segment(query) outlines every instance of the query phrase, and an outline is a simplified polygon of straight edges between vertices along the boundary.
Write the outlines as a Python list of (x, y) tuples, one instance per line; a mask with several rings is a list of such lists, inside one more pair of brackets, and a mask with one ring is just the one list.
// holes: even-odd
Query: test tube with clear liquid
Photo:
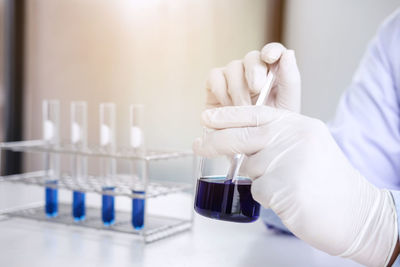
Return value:
[[(146, 170), (145, 161), (136, 159), (131, 161), (131, 174), (134, 181), (132, 191), (133, 196), (132, 201), (132, 211), (131, 222), (134, 229), (139, 230), (144, 227), (145, 199), (145, 184)], [(145, 155), (145, 150), (143, 128), (143, 119), (144, 105), (130, 105), (130, 145), (135, 155)]]
[[(100, 160), (101, 164), (100, 169), (102, 174), (103, 180), (103, 185), (102, 189), (103, 193), (102, 198), (102, 220), (104, 225), (107, 226), (114, 224), (115, 220), (115, 214), (114, 195), (109, 195), (106, 193), (112, 193), (115, 189), (114, 181), (116, 173), (116, 159), (114, 158), (105, 157)], [(115, 141), (115, 112), (116, 108), (114, 103), (101, 103), (100, 106), (100, 143), (102, 150), (106, 153), (115, 153), (116, 146)]]
[[(71, 143), (76, 151), (83, 151), (87, 149), (87, 103), (82, 101), (71, 102)], [(72, 157), (71, 168), (72, 166), (72, 176), (75, 180), (75, 184), (79, 187), (84, 181), (87, 177), (87, 157), (82, 155), (74, 154)], [(72, 214), (75, 221), (81, 221), (85, 219), (85, 193), (80, 191), (73, 191), (73, 195)]]
[[(45, 212), (47, 217), (56, 217), (58, 214), (58, 191), (57, 187), (60, 176), (60, 157), (58, 153), (45, 152)], [(59, 144), (60, 134), (59, 129), (60, 109), (60, 105), (58, 100), (44, 100), (42, 105), (43, 135), (43, 139), (46, 143), (46, 146), (57, 147)]]

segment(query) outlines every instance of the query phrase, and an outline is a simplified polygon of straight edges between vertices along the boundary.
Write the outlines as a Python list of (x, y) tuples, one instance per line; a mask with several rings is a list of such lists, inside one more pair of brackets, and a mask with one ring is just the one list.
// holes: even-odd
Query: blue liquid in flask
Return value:
[(58, 189), (56, 188), (58, 181), (56, 180), (48, 180), (50, 181), (46, 181), (46, 185), (50, 185), (45, 187), (45, 212), (47, 217), (56, 217), (58, 214)]
[[(114, 196), (110, 195), (109, 195), (102, 195), (102, 220), (104, 225), (107, 226), (114, 224), (115, 220), (114, 198)], [(114, 189), (114, 187), (103, 187), (103, 192), (106, 191), (113, 191)]]
[[(133, 228), (137, 230), (143, 229), (144, 225), (144, 219), (145, 203), (145, 199), (143, 198), (136, 198), (136, 197), (132, 199), (132, 216), (131, 220)], [(132, 190), (133, 195), (134, 194), (143, 195), (144, 198), (145, 193), (144, 191), (140, 191)]]
[(73, 194), (73, 207), (72, 214), (75, 222), (76, 221), (81, 221), (85, 219), (85, 193), (77, 191), (74, 191)]
[(258, 219), (260, 211), (260, 204), (254, 200), (251, 194), (251, 180), (248, 178), (238, 177), (236, 182), (232, 184), (232, 180), (228, 180), (224, 177), (211, 176), (209, 177), (203, 177), (199, 179), (197, 185), (195, 203), (194, 207), (195, 211), (203, 216), (219, 220), (244, 223), (253, 222)]

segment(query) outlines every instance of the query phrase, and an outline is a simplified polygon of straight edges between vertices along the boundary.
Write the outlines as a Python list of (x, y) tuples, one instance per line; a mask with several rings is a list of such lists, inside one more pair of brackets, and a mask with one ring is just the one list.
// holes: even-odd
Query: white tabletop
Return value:
[[(42, 267), (53, 266), (119, 266), (178, 266), (266, 266), (360, 266), (351, 261), (330, 256), (311, 247), (295, 237), (275, 234), (268, 231), (260, 220), (251, 224), (239, 224), (212, 220), (196, 215), (193, 230), (159, 241), (145, 245), (134, 239), (128, 234), (113, 233), (70, 226), (66, 226), (15, 218), (0, 222), (0, 266), (26, 267), (35, 266)], [(4, 204), (17, 193), (21, 194), (21, 189), (13, 189), (0, 184), (0, 208), (4, 208)]]

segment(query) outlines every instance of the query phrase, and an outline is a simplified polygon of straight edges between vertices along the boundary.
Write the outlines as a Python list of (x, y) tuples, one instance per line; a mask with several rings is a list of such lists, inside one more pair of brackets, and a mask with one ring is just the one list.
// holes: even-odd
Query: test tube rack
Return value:
[[(182, 192), (187, 192), (192, 198), (193, 192), (193, 179), (186, 183), (160, 179), (154, 180), (149, 178), (149, 163), (153, 161), (170, 160), (189, 157), (193, 160), (192, 171), (196, 160), (191, 151), (149, 151), (141, 155), (135, 154), (130, 148), (118, 148), (115, 153), (104, 152), (100, 146), (89, 146), (84, 150), (76, 150), (71, 144), (64, 144), (53, 146), (42, 140), (25, 141), (0, 143), (0, 150), (7, 150), (15, 152), (42, 153), (52, 153), (66, 155), (78, 155), (99, 158), (114, 158), (118, 160), (141, 160), (145, 162), (146, 173), (145, 182), (145, 195), (131, 193), (136, 181), (127, 175), (115, 175), (115, 190), (104, 193), (102, 189), (102, 180), (100, 176), (89, 175), (82, 181), (78, 182), (67, 173), (62, 173), (57, 184), (54, 188), (91, 193), (103, 194), (133, 198), (142, 198), (146, 200), (144, 229), (136, 230), (131, 226), (131, 213), (117, 210), (115, 216), (119, 219), (113, 226), (104, 226), (99, 218), (101, 208), (86, 206), (86, 220), (75, 223), (71, 215), (71, 204), (59, 203), (59, 213), (57, 217), (53, 218), (46, 217), (43, 204), (27, 206), (0, 211), (0, 217), (5, 218), (22, 218), (95, 229), (107, 231), (112, 231), (130, 234), (136, 237), (145, 243), (150, 243), (191, 229), (193, 222), (193, 211), (190, 212), (190, 218), (180, 218), (148, 214), (147, 200), (154, 198)], [(0, 176), (0, 183), (12, 183), (50, 187), (46, 183), (45, 170), (40, 170), (12, 175)]]

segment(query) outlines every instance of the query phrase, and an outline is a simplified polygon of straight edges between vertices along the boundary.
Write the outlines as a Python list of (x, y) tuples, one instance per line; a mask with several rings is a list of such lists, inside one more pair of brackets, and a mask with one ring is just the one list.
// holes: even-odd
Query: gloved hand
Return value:
[(252, 105), (257, 101), (258, 95), (261, 89), (266, 82), (266, 76), (268, 69), (272, 69), (275, 75), (275, 80), (268, 98), (266, 104), (274, 107), (286, 109), (297, 112), (300, 112), (300, 102), (301, 86), (300, 75), (296, 63), (295, 55), (293, 50), (288, 50), (279, 43), (269, 43), (262, 48), (261, 52), (257, 51), (251, 51), (245, 56), (243, 60), (235, 60), (231, 62), (224, 68), (216, 68), (211, 70), (207, 83), (207, 97), (206, 106), (209, 108), (224, 106), (231, 106)]
[(331, 136), (325, 124), (320, 121), (292, 112), (265, 106), (245, 106), (241, 107), (223, 107), (204, 111), (202, 115), (203, 125), (215, 130), (194, 142), (194, 151), (202, 156), (229, 155), (236, 153), (243, 153), (248, 156), (243, 163), (241, 171), (246, 173), (253, 179), (252, 192), (254, 199), (266, 208), (270, 207), (282, 220), (285, 225), (297, 236), (313, 246), (330, 254), (349, 258), (369, 266), (386, 266), (392, 254), (397, 241), (397, 227), (395, 207), (390, 192), (379, 189), (368, 182), (348, 161)]

